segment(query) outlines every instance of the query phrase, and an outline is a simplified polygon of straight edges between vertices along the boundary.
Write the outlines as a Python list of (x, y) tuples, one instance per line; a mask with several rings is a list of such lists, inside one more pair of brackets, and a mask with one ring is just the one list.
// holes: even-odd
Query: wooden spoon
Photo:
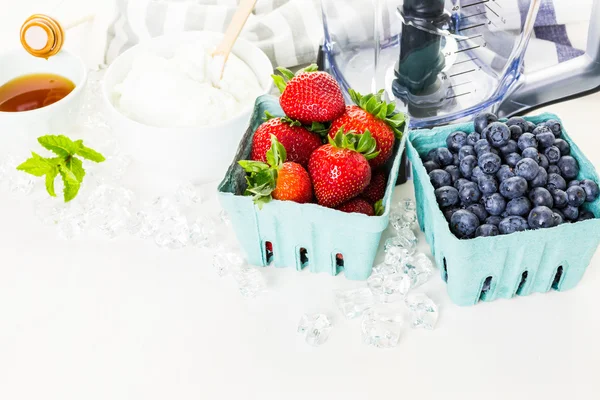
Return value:
[(241, 0), (224, 35), (223, 39), (212, 54), (213, 60), (211, 71), (211, 80), (214, 86), (218, 87), (218, 84), (222, 78), (225, 65), (233, 47), (242, 29), (255, 6), (257, 0)]

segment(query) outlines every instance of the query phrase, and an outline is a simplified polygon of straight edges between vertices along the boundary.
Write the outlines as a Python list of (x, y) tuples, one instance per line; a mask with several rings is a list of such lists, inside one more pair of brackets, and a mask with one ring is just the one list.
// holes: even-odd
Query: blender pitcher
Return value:
[(388, 100), (395, 100), (398, 109), (409, 114), (411, 127), (424, 127), (443, 124), (469, 117), (483, 110), (491, 110), (503, 116), (510, 115), (538, 105), (600, 87), (600, 0), (593, 0), (586, 53), (574, 59), (528, 74), (523, 74), (523, 63), (526, 50), (542, 0), (350, 0), (346, 1), (322, 0), (324, 35), (322, 66), (332, 74), (346, 91), (350, 88), (363, 92), (372, 92), (383, 89)]

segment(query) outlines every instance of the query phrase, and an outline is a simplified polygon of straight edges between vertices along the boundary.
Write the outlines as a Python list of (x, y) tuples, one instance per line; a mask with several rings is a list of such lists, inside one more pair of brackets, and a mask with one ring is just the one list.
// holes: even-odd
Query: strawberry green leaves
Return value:
[(352, 89), (349, 89), (349, 93), (352, 101), (361, 108), (377, 118), (386, 122), (394, 132), (397, 139), (401, 139), (402, 135), (402, 129), (405, 123), (405, 114), (395, 111), (395, 103), (388, 103), (382, 100), (384, 90), (381, 90), (375, 94), (362, 95)]
[(57, 155), (57, 157), (45, 158), (32, 151), (32, 157), (28, 159), (17, 167), (16, 169), (38, 177), (45, 176), (45, 184), (48, 194), (53, 197), (56, 197), (54, 183), (56, 178), (60, 173), (64, 186), (63, 195), (65, 203), (76, 197), (85, 176), (85, 171), (83, 167), (83, 163), (77, 156), (97, 163), (105, 161), (104, 156), (96, 151), (83, 145), (83, 140), (74, 141), (63, 135), (47, 135), (38, 138), (38, 141), (43, 147)]
[(349, 149), (363, 154), (367, 160), (373, 159), (379, 155), (379, 151), (377, 151), (377, 141), (372, 137), (371, 133), (367, 130), (362, 134), (357, 134), (353, 131), (346, 132), (345, 134), (342, 127), (333, 138), (329, 135), (329, 142), (333, 147)]
[(385, 208), (383, 205), (383, 199), (379, 199), (374, 205), (374, 212), (376, 216), (380, 216), (384, 214)]

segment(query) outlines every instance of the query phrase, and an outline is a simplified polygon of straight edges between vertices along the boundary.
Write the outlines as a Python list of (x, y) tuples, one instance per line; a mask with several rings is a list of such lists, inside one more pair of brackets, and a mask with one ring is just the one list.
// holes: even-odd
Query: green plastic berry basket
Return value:
[[(567, 223), (551, 228), (518, 232), (507, 235), (460, 240), (451, 233), (448, 223), (438, 205), (434, 194), (434, 190), (420, 156), (437, 147), (446, 146), (446, 137), (454, 131), (473, 132), (473, 122), (410, 132), (406, 147), (408, 158), (412, 163), (419, 224), (424, 232), (442, 276), (446, 282), (450, 299), (457, 305), (465, 306), (477, 304), (479, 300), (490, 301), (500, 298), (510, 298), (538, 292), (547, 292), (551, 289), (562, 291), (573, 288), (581, 279), (600, 241), (600, 219), (593, 219), (572, 223)], [(591, 179), (598, 183), (598, 175), (592, 164), (563, 129), (563, 138), (571, 145), (571, 155), (579, 162), (580, 168), (578, 179)], [(556, 116), (547, 112), (538, 116), (524, 118), (534, 123), (539, 123), (551, 119), (561, 120)], [(600, 214), (600, 198), (584, 206), (598, 218)]]
[(218, 189), (220, 203), (229, 215), (238, 240), (246, 254), (248, 262), (254, 265), (265, 266), (272, 262), (276, 267), (295, 267), (298, 271), (306, 267), (312, 272), (324, 272), (334, 276), (343, 270), (347, 279), (364, 280), (370, 275), (382, 233), (388, 225), (392, 193), (397, 179), (401, 157), (405, 144), (405, 138), (395, 144), (393, 156), (386, 167), (389, 175), (383, 204), (385, 208), (382, 216), (368, 216), (356, 213), (347, 213), (314, 204), (301, 204), (293, 202), (273, 200), (258, 210), (250, 197), (242, 195), (246, 186), (245, 173), (236, 161), (249, 158), (254, 132), (263, 121), (264, 112), (268, 111), (275, 116), (284, 116), (276, 97), (265, 95), (257, 99), (250, 124), (240, 143), (237, 153)]

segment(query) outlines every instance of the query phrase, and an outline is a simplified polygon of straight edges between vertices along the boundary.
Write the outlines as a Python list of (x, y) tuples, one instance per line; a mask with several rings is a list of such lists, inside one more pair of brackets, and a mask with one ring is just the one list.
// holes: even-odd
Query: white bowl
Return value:
[[(177, 45), (184, 42), (199, 41), (216, 45), (224, 35), (214, 32), (189, 32), (160, 36), (134, 46), (119, 56), (110, 66), (105, 76), (102, 90), (108, 121), (118, 138), (122, 151), (132, 158), (130, 177), (135, 177), (135, 182), (127, 182), (141, 189), (166, 189), (181, 181), (187, 181), (198, 184), (216, 181), (223, 177), (236, 152), (240, 140), (248, 125), (254, 104), (249, 104), (241, 113), (226, 121), (213, 125), (184, 128), (161, 128), (146, 125), (133, 120), (121, 113), (116, 107), (113, 101), (114, 86), (122, 82), (131, 68), (132, 62), (140, 51), (150, 50), (162, 56), (170, 57)], [(233, 53), (242, 60), (253, 70), (263, 90), (262, 94), (269, 92), (272, 86), (271, 79), (273, 68), (269, 58), (260, 49), (240, 37), (233, 48)]]
[(74, 90), (61, 100), (48, 106), (33, 110), (18, 112), (0, 112), (0, 132), (10, 137), (10, 141), (5, 141), (1, 150), (4, 153), (12, 151), (20, 152), (24, 150), (40, 150), (36, 140), (40, 136), (48, 134), (58, 134), (68, 131), (74, 124), (75, 116), (81, 104), (81, 95), (87, 79), (87, 70), (82, 59), (64, 50), (47, 60), (32, 56), (22, 48), (18, 48), (0, 55), (0, 85), (20, 76), (35, 73), (53, 73), (69, 79), (75, 84)]

